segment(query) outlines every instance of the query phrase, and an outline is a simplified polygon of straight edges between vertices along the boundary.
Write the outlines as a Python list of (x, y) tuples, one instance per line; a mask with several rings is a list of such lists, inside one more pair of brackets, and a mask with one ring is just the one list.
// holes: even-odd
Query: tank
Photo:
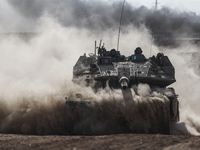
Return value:
[[(164, 121), (162, 121), (161, 130), (154, 132), (149, 132), (152, 133), (170, 134), (170, 126), (175, 122), (179, 122), (179, 105), (178, 96), (173, 88), (167, 87), (176, 81), (175, 76), (175, 70), (173, 66), (168, 57), (163, 54), (164, 53), (159, 53), (155, 56), (147, 58), (142, 54), (142, 50), (140, 47), (136, 48), (134, 52), (131, 56), (127, 56), (121, 55), (120, 51), (117, 51), (114, 49), (107, 51), (104, 46), (99, 46), (97, 54), (90, 53), (89, 56), (84, 55), (80, 56), (78, 60), (73, 68), (73, 77), (72, 82), (79, 84), (85, 84), (86, 86), (90, 86), (96, 91), (101, 88), (105, 88), (108, 86), (112, 89), (120, 89), (123, 91), (127, 91), (131, 88), (140, 84), (148, 84), (150, 87), (152, 92), (156, 91), (166, 96), (170, 100), (165, 103), (165, 114)], [(82, 107), (90, 107), (91, 100), (87, 100), (73, 101), (67, 98), (67, 105), (71, 107), (77, 106)], [(76, 96), (81, 99), (81, 95), (77, 94)], [(172, 94), (166, 94), (170, 92)]]

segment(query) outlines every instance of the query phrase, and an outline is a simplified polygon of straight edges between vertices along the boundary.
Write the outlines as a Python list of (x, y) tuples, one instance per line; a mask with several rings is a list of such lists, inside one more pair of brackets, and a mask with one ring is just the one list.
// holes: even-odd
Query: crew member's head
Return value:
[(156, 57), (158, 59), (159, 59), (165, 54), (161, 53), (158, 53)]
[(139, 47), (138, 46), (135, 50), (135, 54), (142, 54), (142, 49)]

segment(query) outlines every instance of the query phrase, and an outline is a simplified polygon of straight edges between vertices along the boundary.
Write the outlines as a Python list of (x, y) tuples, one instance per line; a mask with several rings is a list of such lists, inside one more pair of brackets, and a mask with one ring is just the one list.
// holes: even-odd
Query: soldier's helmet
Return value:
[(162, 53), (158, 53), (156, 57), (158, 59), (162, 57), (163, 56), (165, 55)]
[(137, 47), (134, 52), (136, 53), (134, 54), (142, 54), (142, 49), (139, 47)]
[(113, 48), (110, 52), (110, 56), (115, 57), (116, 55), (116, 50), (114, 49)]

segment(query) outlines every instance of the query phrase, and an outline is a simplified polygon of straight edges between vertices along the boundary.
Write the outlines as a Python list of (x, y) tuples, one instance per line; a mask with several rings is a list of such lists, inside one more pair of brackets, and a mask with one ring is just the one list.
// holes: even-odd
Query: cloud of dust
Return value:
[[(89, 87), (85, 88), (75, 85), (71, 82), (73, 65), (75, 64), (79, 56), (85, 53), (90, 53), (94, 51), (94, 40), (103, 39), (106, 43), (106, 48), (112, 49), (116, 47), (119, 16), (119, 10), (121, 10), (121, 3), (116, 3), (105, 5), (101, 1), (90, 2), (78, 1), (80, 0), (66, 2), (62, 1), (55, 5), (53, 1), (48, 2), (42, 1), (27, 1), (21, 0), (17, 3), (13, 0), (8, 0), (9, 4), (15, 8), (17, 20), (14, 25), (6, 18), (0, 26), (1, 31), (21, 31), (25, 30), (36, 31), (38, 33), (28, 40), (21, 39), (17, 34), (0, 34), (0, 131), (6, 133), (35, 134), (43, 135), (46, 134), (106, 134), (120, 132), (155, 133), (160, 131), (157, 118), (162, 119), (165, 113), (164, 104), (169, 99), (158, 93), (152, 93), (148, 85), (138, 85), (137, 90), (138, 96), (132, 88), (127, 94), (119, 90), (114, 90), (106, 89), (95, 93)], [(138, 8), (134, 8), (128, 5), (124, 15), (124, 26), (120, 43), (120, 51), (127, 56), (132, 54), (134, 49), (139, 46), (143, 49), (145, 56), (149, 57), (150, 53), (155, 54), (160, 51), (164, 52), (169, 57), (176, 69), (176, 77), (177, 81), (173, 86), (179, 96), (180, 106), (181, 122), (174, 125), (173, 130), (173, 134), (189, 134), (200, 135), (199, 106), (199, 75), (197, 69), (199, 65), (198, 60), (194, 58), (193, 51), (198, 53), (198, 49), (195, 45), (187, 44), (174, 49), (156, 47), (156, 45), (152, 45), (151, 36), (154, 26), (159, 25), (159, 32), (169, 29), (171, 33), (176, 26), (182, 25), (181, 32), (188, 33), (190, 28), (192, 32), (197, 31), (198, 20), (194, 24), (195, 19), (188, 20), (191, 16), (198, 18), (195, 14), (174, 12), (168, 8), (164, 8), (158, 12), (158, 18), (163, 18), (164, 14), (167, 24), (160, 25), (160, 19), (156, 20), (156, 23), (152, 23), (152, 19), (155, 15), (153, 11), (144, 7)], [(82, 93), (84, 99), (95, 101), (90, 104), (92, 109), (70, 109), (65, 103), (65, 96), (69, 96), (70, 100), (80, 100), (74, 96), (78, 93)], [(185, 20), (182, 23), (178, 22), (174, 25), (177, 20)], [(155, 116), (160, 112), (161, 116)], [(22, 29), (23, 24), (25, 29)]]
[(176, 72), (176, 77), (177, 81), (176, 83), (172, 85), (175, 89), (177, 94), (179, 95), (180, 109), (180, 116), (181, 122), (177, 124), (176, 125), (175, 127), (177, 132), (174, 133), (179, 134), (190, 134), (199, 135), (200, 133), (200, 123), (198, 117), (200, 113), (199, 108), (200, 105), (199, 100), (199, 87), (200, 75), (198, 71), (199, 71), (199, 64), (198, 60), (199, 54), (199, 48), (195, 45), (188, 44), (183, 46), (176, 49), (166, 50), (170, 59), (171, 59), (174, 66), (175, 66)]
[[(1, 52), (1, 74), (0, 99), (1, 103), (0, 132), (9, 133), (36, 134), (102, 134), (120, 132), (126, 132), (130, 131), (129, 126), (137, 126), (132, 120), (133, 117), (127, 117), (131, 115), (125, 108), (123, 95), (120, 90), (112, 91), (109, 88), (108, 91), (102, 91), (98, 94), (95, 94), (93, 90), (89, 88), (83, 88), (73, 84), (71, 81), (72, 77), (72, 68), (79, 56), (85, 52), (89, 53), (93, 51), (94, 43), (94, 39), (100, 38), (98, 35), (92, 34), (87, 30), (70, 27), (64, 27), (48, 16), (41, 17), (41, 24), (40, 28), (41, 32), (34, 37), (27, 41), (20, 38), (16, 35), (2, 35), (0, 40)], [(102, 107), (102, 115), (104, 122), (97, 120), (99, 113), (93, 113), (97, 116), (92, 116), (88, 117), (91, 113), (89, 110), (84, 112), (80, 109), (77, 109), (77, 112), (73, 112), (70, 108), (67, 108), (65, 97), (66, 96), (76, 95), (76, 93), (82, 93), (85, 99), (93, 99)], [(144, 47), (150, 45), (148, 33), (146, 32), (139, 34), (144, 28), (137, 30), (130, 25), (131, 33), (139, 35), (139, 36), (135, 38), (128, 34), (123, 37), (127, 40), (133, 39), (138, 44), (146, 41), (146, 45), (143, 45)], [(110, 30), (109, 34), (114, 36), (108, 37), (106, 32), (101, 35), (109, 44), (108, 47), (115, 48), (117, 36), (114, 34), (117, 32)], [(133, 49), (139, 45), (128, 44), (123, 48), (129, 50), (124, 52), (131, 56)], [(143, 87), (140, 89), (140, 93), (145, 96), (148, 94), (148, 90), (145, 94)], [(83, 116), (84, 114), (87, 116), (84, 121), (80, 121), (79, 115)], [(147, 134), (149, 126), (142, 130), (143, 129), (138, 130)], [(137, 96), (138, 104), (142, 105), (142, 99)], [(138, 105), (134, 101), (128, 105), (129, 109), (131, 105)], [(95, 104), (93, 112), (99, 110)], [(140, 109), (133, 111), (139, 114)], [(151, 119), (154, 113), (151, 109)], [(148, 108), (149, 104), (145, 102), (146, 107)], [(130, 125), (126, 124), (129, 119)], [(116, 126), (115, 131), (111, 129)], [(142, 41), (138, 38), (143, 38), (143, 41)], [(95, 125), (90, 128), (91, 124)], [(109, 121), (111, 117), (113, 120)], [(105, 109), (109, 111), (103, 111)]]

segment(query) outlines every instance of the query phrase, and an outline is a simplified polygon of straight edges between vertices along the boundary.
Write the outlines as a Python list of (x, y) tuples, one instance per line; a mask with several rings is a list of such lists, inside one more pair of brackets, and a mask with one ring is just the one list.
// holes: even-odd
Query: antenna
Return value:
[(98, 49), (98, 56), (100, 53), (100, 57), (102, 55), (100, 51), (101, 50), (101, 46), (102, 40), (101, 38)]
[(157, 10), (157, 7), (159, 3), (158, 4), (158, 0), (156, 0), (155, 5), (155, 10)]
[[(151, 43), (150, 56), (151, 57), (152, 50), (153, 40), (153, 34), (151, 34)], [(154, 12), (158, 11), (157, 10), (157, 7), (159, 3), (158, 4), (158, 0), (156, 0), (155, 3), (155, 8)], [(154, 29), (155, 22), (155, 20), (154, 18), (153, 24), (153, 28)], [(155, 31), (153, 30), (153, 33)]]
[(117, 48), (117, 52), (119, 49), (119, 43), (120, 37), (121, 27), (123, 15), (124, 8), (125, 2), (125, 0), (124, 0), (122, 9), (121, 14), (120, 23), (119, 28), (118, 37)]
[(97, 43), (95, 39), (95, 47), (94, 52), (95, 50), (95, 55), (96, 57), (96, 53), (97, 45), (96, 47)]

